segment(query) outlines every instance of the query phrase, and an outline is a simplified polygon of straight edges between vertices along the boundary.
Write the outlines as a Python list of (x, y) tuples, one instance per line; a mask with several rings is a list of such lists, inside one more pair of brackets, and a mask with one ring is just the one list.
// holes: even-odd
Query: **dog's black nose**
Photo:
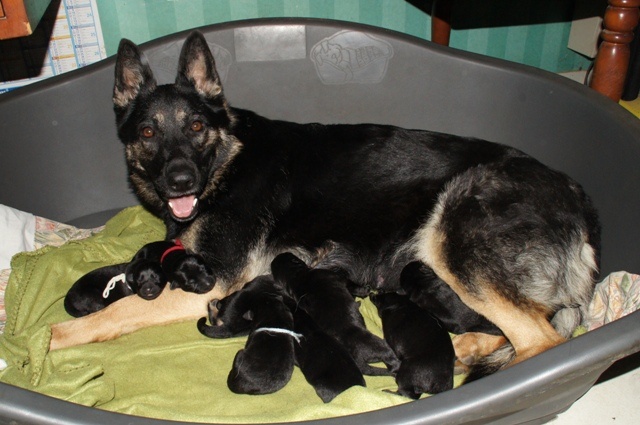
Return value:
[(162, 288), (157, 286), (150, 285), (146, 285), (141, 288), (139, 292), (139, 296), (143, 298), (143, 299), (150, 300), (157, 298), (160, 294), (162, 290)]
[(194, 187), (194, 176), (189, 173), (183, 172), (178, 173), (172, 173), (168, 175), (168, 183), (172, 190), (181, 192), (189, 190)]
[(165, 173), (166, 182), (168, 187), (173, 191), (181, 193), (187, 192), (194, 188), (197, 183), (197, 176), (194, 165), (186, 160), (173, 160), (168, 166)]

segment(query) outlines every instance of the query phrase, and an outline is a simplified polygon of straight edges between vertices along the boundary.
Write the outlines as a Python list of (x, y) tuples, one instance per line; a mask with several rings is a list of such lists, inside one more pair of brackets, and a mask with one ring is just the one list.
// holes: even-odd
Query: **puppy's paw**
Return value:
[(170, 276), (171, 287), (174, 288), (178, 287), (187, 292), (191, 292), (199, 294), (205, 293), (209, 291), (213, 288), (215, 281), (214, 277), (205, 264), (203, 259), (199, 256), (195, 255), (186, 255), (179, 263)]

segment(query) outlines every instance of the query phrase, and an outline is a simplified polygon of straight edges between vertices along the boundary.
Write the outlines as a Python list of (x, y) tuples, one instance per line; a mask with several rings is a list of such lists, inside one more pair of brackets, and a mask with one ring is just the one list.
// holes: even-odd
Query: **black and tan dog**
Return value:
[[(359, 311), (359, 306), (347, 288), (350, 282), (341, 273), (324, 269), (312, 269), (291, 253), (282, 253), (273, 260), (271, 267), (275, 281), (283, 286), (285, 290), (297, 302), (297, 306), (307, 312), (319, 328), (342, 344), (351, 355), (362, 373), (368, 375), (389, 375), (396, 372), (400, 363), (393, 351), (385, 341), (367, 330), (364, 319)], [(383, 362), (388, 369), (372, 366), (371, 363)]]
[(596, 211), (578, 183), (514, 148), (472, 138), (372, 124), (350, 125), (300, 124), (273, 120), (228, 105), (207, 41), (196, 31), (183, 44), (175, 84), (157, 85), (151, 70), (134, 44), (123, 39), (118, 50), (113, 97), (118, 134), (123, 144), (132, 188), (143, 205), (165, 221), (168, 239), (180, 238), (190, 251), (200, 254), (211, 272), (207, 285), (185, 286), (185, 291), (165, 291), (152, 302), (129, 296), (96, 313), (52, 326), (51, 349), (108, 339), (146, 326), (203, 317), (210, 299), (224, 297), (257, 276), (268, 273), (271, 260), (281, 252), (292, 251), (309, 263), (329, 240), (336, 247), (322, 257), (316, 267), (348, 270), (351, 280), (366, 287), (388, 290), (398, 288), (401, 269), (411, 261), (422, 261), (450, 286), (465, 304), (498, 326), (515, 349), (514, 364), (563, 342), (578, 323), (591, 295), (599, 261), (599, 228)]

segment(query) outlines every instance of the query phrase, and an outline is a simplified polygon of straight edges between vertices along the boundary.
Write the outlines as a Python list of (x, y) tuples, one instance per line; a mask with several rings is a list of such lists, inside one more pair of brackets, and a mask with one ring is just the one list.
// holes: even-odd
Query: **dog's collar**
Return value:
[(295, 342), (300, 343), (300, 338), (304, 337), (303, 336), (303, 335), (287, 329), (270, 327), (261, 327), (263, 328), (258, 328), (253, 331), (253, 333), (263, 332), (281, 334), (287, 335), (292, 337), (297, 341)]
[(121, 282), (125, 284), (131, 289), (130, 285), (126, 282), (126, 276), (125, 272), (115, 276), (109, 280), (102, 294), (105, 299), (109, 297), (111, 289), (112, 290), (113, 290), (118, 282)]
[(165, 250), (160, 259), (160, 263), (162, 264), (165, 258), (172, 252), (182, 250), (180, 251), (184, 251), (185, 249), (182, 243), (178, 238), (174, 242), (174, 246), (171, 247), (166, 250)]

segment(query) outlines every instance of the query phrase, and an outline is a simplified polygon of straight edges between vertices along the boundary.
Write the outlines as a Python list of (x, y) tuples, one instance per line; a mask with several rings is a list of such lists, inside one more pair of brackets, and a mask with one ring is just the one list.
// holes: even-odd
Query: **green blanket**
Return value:
[[(405, 403), (408, 399), (383, 391), (397, 389), (392, 377), (366, 377), (367, 388), (353, 387), (326, 405), (320, 400), (296, 367), (291, 383), (275, 394), (259, 396), (237, 395), (227, 389), (226, 380), (236, 352), (244, 346), (246, 338), (214, 340), (200, 335), (193, 321), (145, 329), (112, 341), (48, 352), (50, 333), (49, 324), (70, 319), (63, 308), (63, 299), (68, 289), (79, 277), (96, 268), (111, 264), (127, 262), (143, 244), (163, 238), (165, 230), (161, 222), (139, 207), (124, 210), (110, 221), (103, 231), (84, 240), (70, 242), (58, 248), (46, 247), (35, 252), (18, 254), (12, 261), (12, 272), (6, 294), (7, 323), (5, 333), (0, 338), (0, 358), (9, 364), (0, 374), (0, 381), (73, 402), (108, 410), (143, 416), (186, 421), (236, 423), (294, 421), (352, 414)], [(369, 328), (376, 334), (381, 335), (380, 323), (375, 308), (368, 300), (362, 300), (361, 310)]]

